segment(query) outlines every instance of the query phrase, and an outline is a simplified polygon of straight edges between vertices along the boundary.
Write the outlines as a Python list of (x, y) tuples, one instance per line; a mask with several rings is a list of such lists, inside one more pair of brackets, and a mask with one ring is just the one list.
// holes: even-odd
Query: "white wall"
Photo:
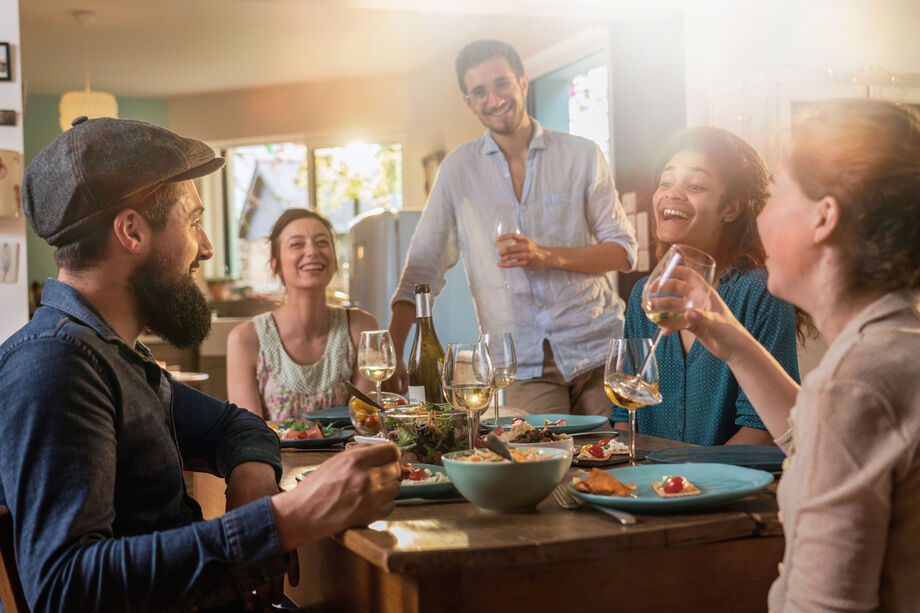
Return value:
[[(17, 110), (17, 123), (16, 127), (0, 126), (0, 149), (14, 150), (22, 153), (24, 149), (22, 118), (22, 84), (20, 64), (19, 0), (1, 0), (0, 5), (0, 41), (11, 43), (11, 63), (13, 80), (9, 82), (0, 82), (0, 110)], [(18, 218), (0, 218), (0, 242), (14, 242), (19, 245), (18, 280), (15, 284), (0, 283), (0, 341), (4, 340), (28, 321), (28, 295), (27, 291), (25, 221), (21, 214)]]
[(734, 81), (755, 79), (767, 70), (813, 76), (817, 79), (830, 70), (838, 74), (870, 68), (880, 68), (893, 73), (920, 73), (920, 3), (915, 0), (776, 0), (769, 2), (757, 0), (705, 0), (684, 12), (685, 23), (688, 124), (693, 125), (708, 122), (709, 94)]

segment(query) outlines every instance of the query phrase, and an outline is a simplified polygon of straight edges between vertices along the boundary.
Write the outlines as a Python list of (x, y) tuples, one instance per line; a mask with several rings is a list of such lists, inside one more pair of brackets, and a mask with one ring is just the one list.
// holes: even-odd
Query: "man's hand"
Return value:
[(398, 478), (400, 471), (397, 461), (400, 455), (399, 449), (391, 443), (357, 446), (326, 461), (292, 490), (278, 494), (272, 498), (282, 551), (291, 551), (301, 544), (331, 535), (352, 526), (364, 526), (389, 514), (394, 506), (394, 499), (399, 491)]
[(517, 234), (505, 234), (498, 237), (495, 241), (512, 240), (516, 243), (499, 250), (500, 259), (498, 266), (504, 268), (522, 267), (532, 269), (557, 268), (556, 258), (550, 249), (540, 246), (527, 237)]

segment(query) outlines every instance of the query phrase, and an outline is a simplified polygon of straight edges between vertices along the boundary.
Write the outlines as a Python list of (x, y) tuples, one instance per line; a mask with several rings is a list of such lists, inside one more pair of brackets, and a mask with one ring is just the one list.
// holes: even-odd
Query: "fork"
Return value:
[(635, 524), (637, 521), (636, 517), (629, 513), (585, 502), (575, 497), (569, 492), (567, 483), (563, 482), (558, 485), (552, 492), (554, 500), (564, 509), (573, 510), (586, 506), (616, 518), (621, 524), (626, 525)]

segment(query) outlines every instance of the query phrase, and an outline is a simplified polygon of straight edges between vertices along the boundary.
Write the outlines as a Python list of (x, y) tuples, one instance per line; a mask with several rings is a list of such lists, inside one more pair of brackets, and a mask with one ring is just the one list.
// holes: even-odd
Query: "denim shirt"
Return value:
[(92, 305), (73, 287), (49, 279), (34, 319), (0, 346), (0, 502), (12, 510), (16, 558), (28, 604), (33, 612), (84, 610), (184, 610), (215, 605), (232, 599), (286, 570), (270, 502), (267, 496), (205, 523), (199, 506), (185, 491), (183, 469), (199, 470), (226, 477), (240, 462), (255, 461), (271, 464), (280, 479), (280, 446), (276, 435), (254, 414), (206, 395), (170, 378), (141, 343), (130, 348)]
[(567, 381), (604, 363), (610, 337), (619, 336), (623, 328), (624, 301), (617, 293), (614, 273), (591, 274), (555, 269), (499, 268), (494, 226), (499, 215), (514, 215), (523, 235), (545, 247), (584, 247), (608, 241), (623, 246), (631, 266), (636, 262), (637, 246), (633, 228), (618, 200), (611, 172), (599, 148), (590, 140), (544, 128), (537, 121), (525, 162), (525, 177), (520, 202), (515, 195), (508, 163), (489, 131), (480, 139), (462, 145), (445, 157), (411, 242), (400, 283), (391, 301), (414, 301), (414, 283), (429, 283), (434, 297), (444, 288), (446, 272), (458, 263), (461, 252), (480, 327), (484, 330), (512, 332), (515, 345), (519, 379), (531, 379), (542, 375), (544, 338), (549, 340), (557, 365)]

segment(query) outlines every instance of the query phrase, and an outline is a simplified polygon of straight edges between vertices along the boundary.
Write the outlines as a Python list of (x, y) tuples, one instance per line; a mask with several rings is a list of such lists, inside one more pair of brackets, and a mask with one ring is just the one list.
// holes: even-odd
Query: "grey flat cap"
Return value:
[(168, 130), (147, 122), (107, 118), (91, 119), (81, 117), (74, 120), (73, 127), (57, 137), (35, 157), (25, 170), (22, 193), (23, 207), (28, 222), (37, 235), (53, 246), (68, 244), (97, 220), (115, 209), (126, 207), (125, 201), (130, 198), (143, 198), (165, 183), (182, 181), (207, 175), (222, 167), (225, 161), (203, 142), (179, 136)]

